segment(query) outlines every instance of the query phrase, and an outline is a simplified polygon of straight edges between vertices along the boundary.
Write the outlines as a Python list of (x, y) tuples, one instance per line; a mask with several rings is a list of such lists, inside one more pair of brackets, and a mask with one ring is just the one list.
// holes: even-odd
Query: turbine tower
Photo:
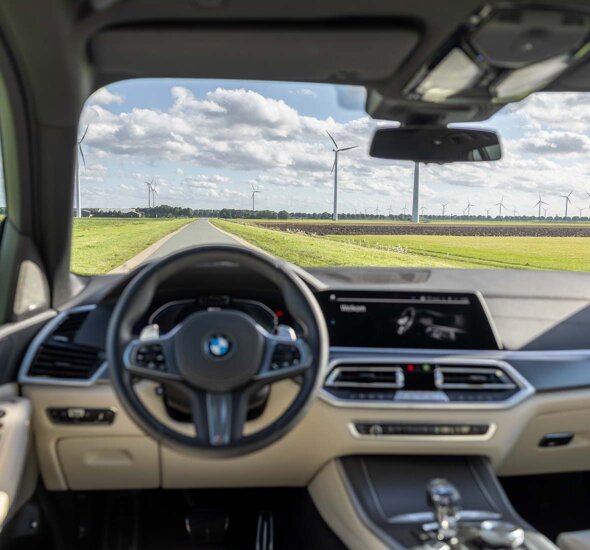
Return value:
[(486, 209), (486, 217), (489, 218), (490, 216), (490, 209)]
[[(76, 194), (76, 217), (80, 218), (82, 217), (81, 196), (81, 192), (79, 172), (79, 166), (78, 157), (77, 155), (75, 168), (76, 170), (75, 176)], [(85, 138), (89, 128), (88, 124), (81, 138), (77, 142), (77, 146), (85, 168), (86, 168), (86, 164), (82, 146), (82, 144)]]
[(572, 203), (571, 202), (570, 196), (572, 195), (573, 191), (570, 191), (570, 193), (566, 195), (561, 195), (561, 197), (565, 199), (565, 216), (563, 217), (567, 218), (568, 214), (568, 205)]
[(419, 205), (419, 163), (415, 161), (414, 166), (414, 175), (413, 198), (412, 222), (417, 223), (420, 221), (419, 210), (420, 210)]
[(579, 213), (579, 217), (582, 218), (582, 212), (587, 208), (585, 207), (578, 207)]
[(423, 205), (420, 209), (421, 215), (423, 218), (424, 214), (424, 213), (427, 208), (424, 206)]
[(445, 216), (446, 207), (448, 206), (448, 203), (441, 203), (442, 211), (442, 218), (446, 217)]
[(502, 217), (502, 208), (506, 207), (505, 206), (503, 202), (504, 201), (504, 197), (503, 195), (500, 202), (495, 204), (495, 206), (499, 206), (499, 217)]
[(253, 215), (255, 211), (255, 196), (258, 192), (259, 193), (261, 192), (255, 188), (254, 185), (251, 185), (252, 191), (251, 190), (252, 204), (252, 211)]
[(471, 204), (470, 199), (468, 199), (467, 207), (466, 208), (467, 216), (470, 217), (470, 209), (473, 205), (474, 206), (476, 205), (472, 203)]
[(541, 217), (541, 213), (542, 205), (547, 205), (548, 207), (548, 203), (542, 201), (541, 193), (539, 191), (539, 198), (538, 202), (533, 206), (537, 207), (538, 205), (538, 218), (540, 219)]
[(352, 146), (340, 148), (337, 144), (335, 140), (330, 133), (326, 129), (326, 132), (330, 138), (334, 145), (334, 161), (331, 172), (334, 174), (334, 194), (333, 217), (334, 222), (338, 220), (338, 163), (339, 153), (356, 148), (357, 146)]
[(407, 203), (405, 203), (403, 208), (402, 211), (402, 212), (404, 216), (407, 215), (407, 211), (408, 211), (407, 207)]

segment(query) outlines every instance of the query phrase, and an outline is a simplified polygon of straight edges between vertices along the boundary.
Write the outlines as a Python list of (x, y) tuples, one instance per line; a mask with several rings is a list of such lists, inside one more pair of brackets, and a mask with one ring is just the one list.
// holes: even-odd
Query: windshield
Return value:
[[(229, 242), (253, 245), (301, 266), (358, 266), (590, 270), (587, 240), (590, 235), (588, 170), (584, 162), (590, 146), (590, 112), (583, 94), (539, 93), (519, 104), (509, 105), (479, 127), (494, 129), (501, 135), (503, 157), (500, 161), (437, 165), (374, 159), (367, 154), (375, 128), (396, 123), (373, 120), (364, 112), (364, 89), (311, 84), (157, 79), (126, 81), (101, 89), (88, 100), (80, 121), (72, 270), (85, 275), (129, 270), (148, 260), (194, 245)], [(415, 200), (414, 180), (420, 185)]]

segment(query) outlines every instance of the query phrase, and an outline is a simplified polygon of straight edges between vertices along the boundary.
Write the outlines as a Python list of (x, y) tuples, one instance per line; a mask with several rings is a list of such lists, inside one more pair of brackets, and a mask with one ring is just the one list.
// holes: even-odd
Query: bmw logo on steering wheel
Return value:
[(226, 357), (230, 352), (232, 348), (232, 344), (228, 337), (220, 334), (216, 334), (211, 336), (207, 339), (205, 347), (208, 354), (214, 358), (219, 359)]

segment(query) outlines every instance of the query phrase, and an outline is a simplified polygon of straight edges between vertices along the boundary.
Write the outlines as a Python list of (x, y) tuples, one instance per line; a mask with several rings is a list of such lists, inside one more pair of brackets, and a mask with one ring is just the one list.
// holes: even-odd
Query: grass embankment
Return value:
[(382, 250), (353, 244), (346, 242), (338, 242), (329, 238), (272, 230), (245, 224), (216, 219), (211, 221), (214, 225), (251, 243), (274, 255), (285, 259), (290, 262), (307, 267), (318, 266), (411, 266), (453, 267), (454, 263), (441, 259), (432, 258), (397, 252), (393, 250)]
[(215, 220), (214, 224), (277, 256), (302, 266), (359, 266), (502, 268), (523, 269), (549, 269), (590, 271), (590, 239), (577, 237), (478, 237), (421, 235), (417, 236), (395, 235), (348, 236), (344, 235), (322, 237), (267, 229), (239, 223)]
[(158, 240), (170, 233), (195, 220), (192, 219), (158, 219), (84, 218), (74, 220), (72, 250), (71, 271), (80, 274), (101, 274), (106, 273), (128, 260)]

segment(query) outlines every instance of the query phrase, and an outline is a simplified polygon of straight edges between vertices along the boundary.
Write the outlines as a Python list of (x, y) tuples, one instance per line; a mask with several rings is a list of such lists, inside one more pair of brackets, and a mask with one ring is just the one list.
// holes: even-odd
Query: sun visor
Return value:
[(327, 28), (313, 27), (270, 27), (181, 29), (173, 28), (117, 28), (103, 31), (91, 40), (90, 51), (102, 84), (115, 80), (132, 77), (188, 77), (275, 80), (361, 84), (379, 81), (391, 76), (418, 44), (419, 32), (405, 27), (393, 28), (333, 27)]

